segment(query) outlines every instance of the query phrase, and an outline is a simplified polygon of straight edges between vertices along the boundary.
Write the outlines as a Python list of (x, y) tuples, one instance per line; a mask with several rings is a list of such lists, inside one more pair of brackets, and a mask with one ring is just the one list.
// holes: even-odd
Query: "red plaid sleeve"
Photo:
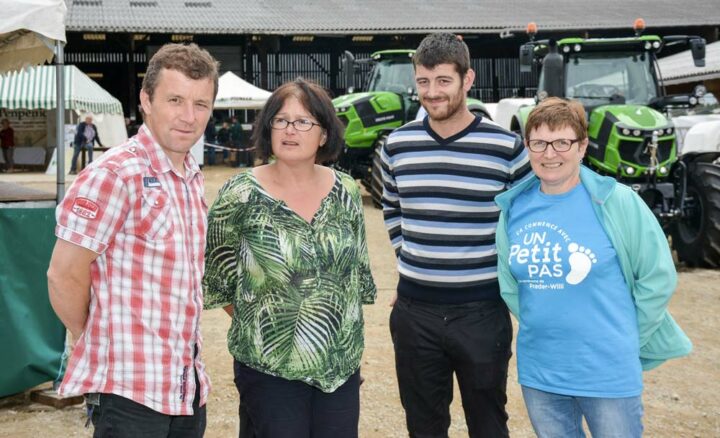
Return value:
[(103, 253), (114, 238), (116, 233), (123, 225), (130, 210), (130, 203), (127, 188), (124, 181), (115, 173), (103, 167), (89, 168), (80, 174), (56, 210), (57, 224), (55, 234), (59, 238), (93, 251), (99, 254)]

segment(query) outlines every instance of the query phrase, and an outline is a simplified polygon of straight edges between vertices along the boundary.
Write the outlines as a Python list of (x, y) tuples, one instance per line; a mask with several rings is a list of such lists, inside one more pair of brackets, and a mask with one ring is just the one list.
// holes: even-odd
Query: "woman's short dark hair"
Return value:
[(343, 146), (344, 127), (336, 115), (329, 95), (323, 88), (314, 82), (302, 78), (298, 78), (293, 81), (287, 82), (276, 89), (269, 98), (258, 116), (252, 138), (252, 143), (255, 148), (257, 157), (265, 161), (273, 155), (271, 137), (272, 129), (270, 125), (272, 119), (281, 109), (289, 97), (296, 97), (304, 107), (317, 121), (326, 134), (326, 140), (323, 146), (317, 150), (316, 163), (324, 163), (334, 161), (338, 156)]

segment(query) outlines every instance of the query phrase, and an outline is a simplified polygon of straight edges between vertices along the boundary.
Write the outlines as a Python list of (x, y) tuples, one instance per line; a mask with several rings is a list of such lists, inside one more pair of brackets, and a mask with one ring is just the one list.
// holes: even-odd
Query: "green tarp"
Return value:
[(58, 377), (62, 354), (64, 350), (65, 329), (49, 305), (46, 274), (55, 239), (54, 232), (55, 221), (54, 208), (0, 208), (0, 339), (3, 359), (0, 376), (0, 397), (20, 392), (44, 382), (53, 381)]

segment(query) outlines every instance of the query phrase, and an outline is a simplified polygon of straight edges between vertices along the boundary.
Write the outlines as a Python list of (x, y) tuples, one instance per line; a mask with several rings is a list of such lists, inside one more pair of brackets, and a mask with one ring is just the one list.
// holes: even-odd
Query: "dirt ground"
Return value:
[[(720, 346), (716, 338), (720, 332), (720, 270), (692, 270), (680, 268), (679, 286), (670, 306), (674, 317), (694, 342), (694, 350), (691, 356), (671, 361), (644, 376), (645, 435), (649, 437), (720, 437)], [(389, 304), (397, 279), (394, 257), (383, 226), (381, 212), (373, 207), (366, 197), (366, 223), (372, 269), (378, 289), (378, 302), (365, 308), (366, 328), (366, 348), (362, 364), (362, 373), (366, 380), (361, 389), (360, 437), (406, 437), (403, 412), (397, 391), (392, 346), (388, 330)], [(210, 438), (237, 436), (237, 397), (232, 377), (232, 360), (226, 349), (225, 339), (230, 320), (221, 309), (203, 312), (202, 329), (205, 345), (203, 354), (214, 386), (208, 405), (208, 421), (206, 436)], [(26, 401), (26, 394), (0, 400), (0, 437), (91, 437), (92, 429), (84, 429), (85, 416), (83, 406), (76, 406), (58, 410)], [(511, 435), (515, 437), (534, 437), (522, 400), (513, 357), (511, 363), (508, 390)], [(211, 203), (223, 182), (238, 170), (217, 166), (205, 170), (208, 199)], [(468, 436), (458, 390), (451, 408), (452, 421), (450, 437)], [(32, 187), (53, 190), (52, 182), (33, 182), (26, 177), (23, 182)]]

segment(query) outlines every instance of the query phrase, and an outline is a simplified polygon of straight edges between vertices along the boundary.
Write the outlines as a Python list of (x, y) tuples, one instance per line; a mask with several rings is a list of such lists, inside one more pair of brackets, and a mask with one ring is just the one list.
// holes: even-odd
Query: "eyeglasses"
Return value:
[(276, 118), (271, 119), (270, 125), (272, 129), (281, 130), (286, 129), (289, 125), (293, 125), (295, 130), (305, 132), (311, 130), (315, 126), (322, 126), (308, 119), (299, 119), (294, 121), (290, 121), (283, 118)]
[(552, 145), (552, 148), (557, 152), (565, 152), (569, 151), (573, 144), (579, 141), (581, 139), (557, 139), (549, 142), (544, 140), (527, 140), (527, 145), (529, 149), (533, 152), (543, 152), (547, 149), (548, 145)]

